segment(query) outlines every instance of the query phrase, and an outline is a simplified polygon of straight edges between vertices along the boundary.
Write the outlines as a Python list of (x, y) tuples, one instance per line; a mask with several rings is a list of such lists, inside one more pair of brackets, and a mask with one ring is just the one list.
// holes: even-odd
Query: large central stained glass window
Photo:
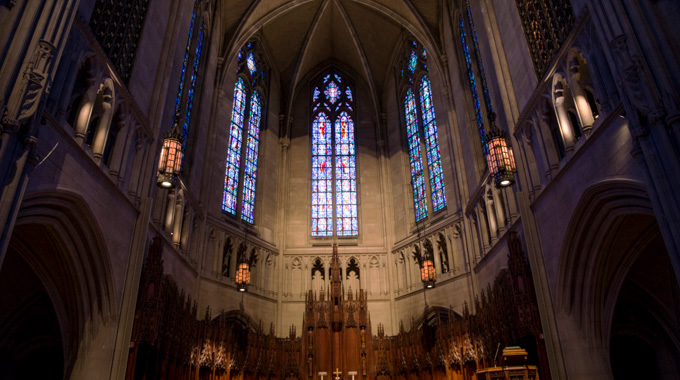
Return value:
[(331, 72), (322, 76), (313, 88), (312, 95), (312, 164), (311, 235), (317, 237), (346, 236), (358, 236), (358, 217), (356, 171), (354, 113), (353, 96), (351, 86), (344, 81), (341, 75)]
[[(412, 40), (407, 43), (405, 50), (403, 65), (401, 70), (400, 85), (403, 90), (402, 102), (409, 158), (409, 164), (414, 202), (414, 211), (416, 223), (428, 217), (428, 194), (431, 201), (431, 211), (434, 213), (446, 208), (446, 199), (436, 120), (433, 101), (431, 85), (428, 74), (427, 53), (424, 47)], [(424, 160), (428, 165), (423, 165)]]
[(257, 177), (259, 142), (263, 111), (264, 71), (262, 63), (256, 59), (257, 53), (255, 42), (250, 42), (238, 52), (237, 77), (234, 90), (231, 121), (229, 127), (229, 144), (227, 148), (227, 154), (222, 209), (229, 214), (236, 216), (240, 213), (240, 219), (253, 225), (255, 218), (255, 201)]

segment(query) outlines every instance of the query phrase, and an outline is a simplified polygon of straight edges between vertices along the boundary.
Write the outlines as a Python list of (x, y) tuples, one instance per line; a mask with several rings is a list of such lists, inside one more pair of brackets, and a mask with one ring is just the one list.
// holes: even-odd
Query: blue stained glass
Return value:
[(196, 13), (195, 7), (190, 22), (188, 35), (186, 48), (180, 75), (180, 80), (179, 87), (176, 99), (175, 109), (175, 113), (179, 112), (182, 97), (187, 64), (188, 62), (192, 39)]
[(256, 90), (251, 98), (248, 131), (248, 136), (246, 142), (246, 149), (242, 205), (241, 218), (250, 224), (254, 223), (255, 192), (256, 188), (258, 151), (262, 104), (258, 93)]
[(358, 236), (358, 218), (355, 139), (355, 126), (351, 115), (353, 96), (351, 88), (343, 83), (341, 75), (332, 73), (324, 76), (322, 81), (323, 101), (317, 101), (313, 91), (314, 112), (316, 115), (312, 124), (312, 207), (311, 234), (315, 237), (344, 236)]
[(257, 71), (257, 67), (255, 61), (255, 59), (253, 53), (254, 52), (250, 52), (247, 57), (247, 60), (246, 58), (248, 68), (251, 74), (251, 76), (254, 76), (256, 71)]
[(491, 114), (493, 111), (492, 103), (490, 99), (489, 89), (488, 89), (484, 67), (480, 52), (477, 36), (476, 30), (474, 25), (470, 8), (469, 7), (467, 12), (468, 16), (468, 21), (470, 26), (475, 54), (477, 61), (477, 65), (482, 86), (482, 92), (483, 94), (487, 112), (487, 115)]
[(182, 132), (184, 148), (185, 148), (188, 135), (188, 131), (190, 123), (193, 105), (193, 101), (196, 85), (202, 51), (203, 37), (203, 30), (204, 24), (202, 21), (199, 30), (198, 41), (196, 47), (190, 81), (190, 85), (187, 96), (185, 113), (184, 118), (184, 123)]
[(426, 149), (431, 192), (433, 212), (440, 210), (446, 206), (443, 175), (438, 140), (438, 136), (436, 123), (430, 82), (428, 76), (424, 76), (421, 80), (419, 92), (421, 103), (421, 108)]
[(320, 237), (333, 235), (333, 189), (332, 184), (333, 180), (332, 157), (333, 159), (331, 122), (329, 118), (325, 113), (321, 112), (315, 118), (312, 125), (312, 232), (312, 236)]
[(347, 112), (341, 112), (335, 122), (335, 171), (336, 193), (336, 232), (338, 236), (358, 236), (357, 205), (356, 182), (356, 176), (354, 124), (352, 119)]
[(412, 46), (415, 48), (417, 47), (417, 45), (416, 41), (411, 41)]
[(464, 24), (464, 20), (461, 16), (460, 21), (460, 33), (464, 56), (466, 64), (473, 102), (475, 110), (475, 114), (484, 156), (488, 155), (488, 146), (486, 142), (486, 136), (482, 114), (478, 95), (476, 82), (473, 69), (468, 45), (467, 44), (466, 34)]
[(238, 53), (238, 59), (239, 63), (241, 61), (243, 57), (243, 52), (241, 48)]
[(326, 97), (330, 102), (332, 104), (333, 104), (337, 101), (340, 96), (340, 91), (336, 83), (332, 81), (328, 84), (328, 85), (324, 93)]
[(313, 93), (313, 97), (312, 101), (315, 102), (319, 99), (320, 91), (318, 87), (315, 87)]
[(412, 75), (413, 74), (414, 74), (416, 66), (417, 66), (417, 56), (415, 52), (416, 51), (411, 50), (411, 53), (409, 59), (408, 69)]
[(230, 139), (227, 157), (222, 209), (234, 215), (236, 214), (237, 197), (238, 191), (242, 138), (242, 134), (244, 119), (244, 111), (246, 99), (245, 86), (243, 79), (239, 77), (235, 85), (232, 116), (230, 130)]
[(425, 47), (423, 47), (422, 50), (422, 57), (423, 59), (427, 59), (427, 53)]
[(412, 90), (408, 88), (404, 103), (407, 132), (411, 178), (414, 201), (414, 208), (416, 221), (420, 221), (427, 216), (427, 206), (425, 184), (421, 152), (421, 146), (420, 137), (418, 131), (418, 126), (415, 96)]

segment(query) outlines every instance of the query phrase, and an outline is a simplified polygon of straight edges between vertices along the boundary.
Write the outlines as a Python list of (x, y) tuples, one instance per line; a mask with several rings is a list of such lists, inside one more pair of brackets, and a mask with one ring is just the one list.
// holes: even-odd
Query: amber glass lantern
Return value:
[(165, 135), (163, 139), (163, 144), (159, 161), (157, 176), (157, 184), (159, 187), (169, 189), (174, 188), (181, 169), (182, 159), (183, 154), (181, 136), (179, 132), (178, 121), (176, 116), (173, 128), (167, 133)]
[(423, 261), (421, 268), (421, 279), (424, 284), (426, 288), (433, 288), (435, 285), (436, 277), (436, 273), (434, 265), (432, 259), (427, 259)]
[(237, 287), (239, 291), (244, 292), (246, 291), (248, 286), (250, 283), (250, 267), (248, 263), (242, 261), (238, 266), (235, 277), (235, 282)]
[(487, 162), (489, 170), (494, 179), (495, 186), (499, 188), (511, 186), (514, 182), (514, 174), (516, 171), (516, 167), (512, 150), (507, 141), (506, 135), (504, 131), (499, 131), (493, 128), (493, 131), (487, 135), (487, 141), (489, 152), (487, 156)]

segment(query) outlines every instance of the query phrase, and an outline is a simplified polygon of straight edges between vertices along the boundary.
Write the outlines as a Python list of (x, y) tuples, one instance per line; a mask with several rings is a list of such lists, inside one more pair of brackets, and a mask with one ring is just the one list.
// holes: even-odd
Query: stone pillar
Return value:
[(109, 133), (112, 117), (113, 119), (113, 106), (112, 104), (113, 100), (112, 90), (107, 87), (103, 88), (101, 107), (102, 107), (102, 114), (96, 129), (92, 149), (95, 160), (98, 164), (101, 162), (106, 142)]

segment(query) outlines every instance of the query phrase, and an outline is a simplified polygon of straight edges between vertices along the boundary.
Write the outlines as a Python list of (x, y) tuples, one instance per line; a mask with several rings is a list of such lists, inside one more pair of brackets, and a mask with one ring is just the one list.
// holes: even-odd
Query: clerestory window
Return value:
[(430, 201), (432, 214), (446, 208), (446, 200), (444, 180), (439, 145), (437, 127), (430, 80), (428, 75), (427, 50), (417, 42), (411, 39), (406, 46), (404, 63), (401, 73), (402, 101), (409, 157), (409, 163), (414, 203), (414, 211), (416, 223), (428, 217), (428, 197)]
[(265, 70), (255, 42), (249, 42), (238, 53), (237, 77), (234, 89), (234, 94), (232, 106), (232, 116), (229, 129), (229, 141), (226, 164), (222, 209), (229, 214), (236, 216), (248, 223), (253, 224), (255, 220), (255, 203), (260, 133), (263, 121), (265, 92), (266, 88), (265, 79)]
[(324, 75), (318, 80), (312, 91), (312, 163), (311, 236), (316, 237), (346, 236), (358, 236), (358, 214), (355, 145), (354, 110), (354, 100), (352, 88), (338, 73), (331, 72)]

